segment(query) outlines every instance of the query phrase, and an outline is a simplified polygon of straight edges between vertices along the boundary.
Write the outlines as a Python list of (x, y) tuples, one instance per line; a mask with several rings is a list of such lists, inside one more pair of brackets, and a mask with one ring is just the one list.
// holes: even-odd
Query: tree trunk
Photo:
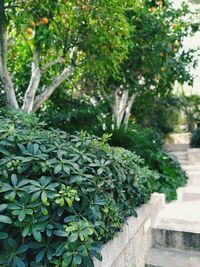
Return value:
[(9, 106), (13, 108), (18, 108), (18, 104), (15, 93), (13, 84), (7, 68), (7, 64), (6, 60), (7, 54), (7, 45), (6, 26), (6, 20), (4, 4), (4, 0), (0, 0), (0, 77), (2, 81), (3, 86), (6, 92), (7, 100)]
[(32, 73), (28, 88), (27, 89), (25, 94), (24, 99), (22, 110), (28, 113), (31, 113), (33, 109), (33, 105), (35, 97), (36, 92), (39, 86), (41, 75), (40, 67), (39, 66), (39, 61), (40, 49), (41, 48), (37, 47), (33, 57), (32, 68)]
[(129, 94), (128, 90), (123, 91), (122, 94), (119, 94), (120, 90), (119, 89), (115, 91), (114, 102), (111, 107), (112, 109), (114, 121), (117, 128), (118, 129), (119, 129), (123, 121), (124, 121), (126, 127), (128, 126), (129, 118), (130, 118), (131, 110), (133, 104), (136, 97), (136, 94), (133, 94), (129, 99)]
[(68, 78), (69, 78), (72, 73), (74, 68), (73, 66), (69, 66), (69, 67), (64, 69), (62, 73), (56, 77), (50, 85), (46, 87), (46, 89), (38, 96), (36, 98), (33, 104), (32, 112), (33, 112), (37, 111), (44, 102), (50, 97), (60, 84)]
[(113, 116), (117, 129), (119, 129), (123, 120), (127, 103), (128, 97), (128, 91), (122, 91), (124, 92), (120, 95), (119, 93), (120, 91), (119, 89), (115, 91), (114, 99), (114, 103), (112, 104), (112, 108)]
[(125, 126), (127, 129), (129, 121), (131, 113), (131, 110), (134, 102), (137, 95), (135, 94), (133, 94), (129, 100), (126, 108), (125, 115)]

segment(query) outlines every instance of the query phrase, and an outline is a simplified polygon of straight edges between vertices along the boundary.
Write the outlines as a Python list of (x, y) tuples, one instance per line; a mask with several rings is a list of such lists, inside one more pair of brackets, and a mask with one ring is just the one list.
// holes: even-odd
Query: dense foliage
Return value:
[[(95, 135), (101, 136), (105, 133), (104, 129), (107, 129), (107, 125), (109, 125), (112, 123), (112, 119), (110, 115), (108, 105), (102, 100), (99, 101), (95, 98), (91, 98), (87, 96), (75, 98), (70, 94), (60, 94), (56, 101), (57, 94), (53, 96), (53, 101), (50, 103), (48, 108), (42, 112), (38, 114), (41, 120), (46, 122), (47, 127), (51, 127), (55, 129), (60, 129), (69, 133), (73, 133), (76, 131), (80, 131), (82, 130)], [(57, 102), (60, 98), (61, 96), (63, 100), (59, 103)]]
[(16, 0), (6, 0), (0, 2), (0, 56), (2, 64), (2, 70), (0, 74), (4, 95), (6, 92), (7, 98), (7, 104), (15, 108), (20, 107), (26, 112), (36, 111), (52, 94), (59, 86), (66, 86), (65, 80), (77, 81), (83, 72), (87, 77), (88, 73), (97, 80), (104, 80), (108, 75), (115, 76), (119, 71), (119, 64), (126, 56), (129, 45), (128, 39), (132, 30), (127, 20), (126, 13), (127, 8), (134, 9), (136, 1), (111, 0), (75, 1), (49, 1), (45, 0), (29, 1), (24, 2)]
[(145, 159), (145, 163), (151, 168), (149, 169), (156, 170), (160, 174), (160, 178), (157, 182), (156, 186), (156, 190), (159, 192), (165, 193), (168, 201), (172, 200), (176, 198), (176, 191), (177, 187), (182, 186), (186, 183), (187, 178), (186, 173), (182, 170), (180, 165), (177, 160), (173, 157), (169, 155), (164, 151), (162, 141), (160, 135), (155, 132), (155, 130), (149, 128), (143, 129), (135, 125), (130, 125), (128, 129), (121, 128), (112, 132), (110, 144), (115, 146), (119, 146), (133, 151), (140, 156)]
[(181, 100), (182, 108), (186, 118), (186, 122), (188, 126), (188, 130), (191, 132), (193, 132), (194, 131), (196, 126), (200, 127), (200, 97), (199, 95), (191, 94), (193, 95), (185, 96), (187, 95), (182, 95), (180, 99)]
[[(107, 100), (110, 105), (113, 117), (118, 129), (123, 122), (127, 124), (132, 113), (135, 116), (142, 111), (144, 116), (145, 114), (148, 120), (148, 110), (146, 113), (146, 107), (150, 108), (152, 103), (162, 102), (163, 98), (172, 94), (175, 82), (177, 81), (181, 84), (187, 83), (192, 84), (192, 77), (190, 69), (196, 66), (196, 61), (194, 57), (195, 53), (194, 49), (184, 49), (183, 41), (186, 36), (189, 36), (198, 29), (198, 24), (195, 24), (194, 16), (191, 20), (191, 12), (186, 4), (181, 5), (177, 10), (169, 0), (161, 1), (141, 1), (137, 8), (128, 11), (127, 15), (130, 25), (133, 29), (133, 34), (129, 37), (130, 46), (127, 57), (120, 65), (121, 69), (120, 74), (116, 77), (109, 77), (106, 84), (99, 86), (102, 94)], [(136, 101), (139, 101), (139, 111), (137, 110), (138, 104), (134, 110)], [(95, 83), (93, 80), (90, 85)], [(95, 85), (93, 89), (97, 90)]]
[[(144, 159), (146, 164), (153, 170), (155, 170), (162, 176), (162, 181), (157, 183), (157, 191), (166, 193), (168, 201), (176, 198), (176, 191), (177, 187), (184, 185), (187, 178), (185, 172), (182, 170), (180, 165), (174, 157), (168, 155), (163, 147), (163, 134), (173, 129), (175, 123), (170, 123), (169, 114), (173, 115), (172, 106), (168, 111), (161, 107), (160, 108), (160, 113), (162, 120), (158, 126), (159, 120), (152, 115), (151, 122), (155, 128), (143, 128), (136, 123), (130, 123), (128, 127), (129, 128), (121, 126), (119, 129), (113, 128), (112, 122), (106, 104), (99, 105), (95, 106), (87, 101), (80, 102), (79, 100), (72, 99), (70, 103), (65, 107), (63, 106), (60, 111), (56, 106), (52, 107), (52, 112), (45, 112), (41, 115), (49, 127), (58, 128), (65, 131), (73, 133), (73, 131), (82, 129), (98, 136), (101, 136), (107, 132), (110, 136), (109, 141), (110, 145), (121, 147), (133, 151)], [(180, 104), (175, 104), (179, 100), (174, 99), (175, 108), (179, 109)], [(142, 117), (139, 113), (137, 117)], [(155, 107), (151, 108), (155, 111)], [(148, 121), (147, 126), (150, 125)]]
[[(57, 1), (41, 0), (20, 1), (2, 0), (0, 5), (0, 101), (2, 106), (6, 105), (20, 109), (27, 113), (38, 112), (41, 121), (35, 116), (3, 111), (0, 118), (0, 201), (0, 265), (16, 267), (48, 267), (52, 266), (93, 267), (93, 257), (101, 259), (99, 252), (101, 245), (114, 237), (129, 216), (136, 215), (135, 207), (147, 202), (153, 192), (165, 192), (168, 200), (176, 198), (176, 188), (185, 184), (187, 177), (176, 160), (165, 153), (160, 135), (150, 128), (140, 128), (152, 126), (164, 134), (172, 131), (177, 120), (177, 106), (170, 102), (175, 82), (193, 84), (190, 69), (196, 67), (195, 53), (193, 49), (185, 50), (183, 43), (184, 39), (197, 31), (199, 26), (195, 21), (187, 5), (183, 4), (176, 10), (169, 0), (103, 0), (61, 0)], [(188, 121), (193, 126), (196, 121), (196, 117), (191, 120), (192, 108), (185, 104), (185, 110)], [(192, 145), (200, 146), (199, 129), (192, 138)], [(193, 99), (187, 101), (195, 104), (195, 111), (199, 112), (198, 100)], [(174, 120), (172, 124), (172, 111)]]
[(197, 129), (192, 132), (191, 141), (190, 140), (191, 147), (196, 148), (200, 148), (200, 128), (198, 127)]
[[(126, 1), (119, 0), (105, 1), (94, 0), (76, 1), (77, 0), (52, 2), (46, 0), (25, 2), (5, 0), (1, 2), (0, 43), (1, 50), (2, 71), (0, 71), (0, 85), (4, 100), (7, 93), (7, 104), (21, 108), (26, 112), (30, 112), (38, 110), (40, 106), (45, 106), (52, 95), (59, 87), (63, 91), (71, 89), (79, 95), (85, 93), (94, 95), (97, 91), (108, 101), (113, 116), (120, 125), (123, 120), (128, 121), (135, 96), (148, 100), (143, 104), (144, 108), (148, 102), (149, 97), (154, 97), (157, 101), (166, 94), (171, 94), (173, 86), (175, 81), (192, 83), (190, 68), (195, 67), (194, 50), (186, 50), (183, 45), (183, 39), (198, 30), (198, 24), (190, 17), (193, 15), (186, 4), (181, 5), (177, 10), (169, 0), (153, 1), (130, 0)], [(62, 102), (62, 97), (55, 101)]]
[(162, 134), (166, 135), (175, 131), (176, 131), (178, 125), (180, 125), (183, 121), (184, 114), (181, 100), (178, 96), (170, 95), (170, 96), (159, 98), (160, 99), (153, 97), (149, 96), (138, 98), (135, 103), (132, 110), (136, 123), (144, 127), (150, 127), (155, 129)]
[(0, 166), (1, 181), (0, 186), (0, 197), (1, 201), (0, 210), (0, 264), (13, 267), (34, 266), (93, 266), (92, 257), (101, 258), (99, 254), (99, 246), (113, 237), (129, 215), (136, 215), (134, 208), (148, 201), (155, 188), (159, 175), (149, 170), (137, 155), (127, 150), (110, 147), (107, 143), (107, 135), (100, 139), (82, 132), (69, 137), (65, 132), (52, 130), (43, 130), (37, 118), (23, 115), (12, 114), (10, 118), (0, 117), (0, 155), (1, 159)]

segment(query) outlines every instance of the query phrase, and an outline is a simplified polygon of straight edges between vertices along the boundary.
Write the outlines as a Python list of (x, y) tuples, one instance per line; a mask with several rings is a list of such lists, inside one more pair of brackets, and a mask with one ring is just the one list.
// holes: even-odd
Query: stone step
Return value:
[(178, 152), (174, 153), (170, 153), (171, 155), (175, 157), (180, 161), (182, 160), (187, 161), (188, 159), (188, 157), (187, 152)]
[(195, 201), (200, 201), (200, 179), (198, 178), (191, 178), (188, 180), (187, 187), (180, 188), (177, 190), (178, 200), (179, 204), (180, 202)]
[(195, 164), (190, 164), (186, 165), (182, 165), (182, 169), (186, 171), (187, 173), (196, 172), (200, 172), (200, 164), (196, 165), (198, 164), (193, 165)]
[(179, 156), (181, 157), (176, 157), (176, 158), (179, 162), (183, 161), (187, 161), (187, 158), (183, 156)]
[(170, 248), (177, 249), (185, 251), (195, 251), (199, 252), (200, 250), (200, 232), (194, 232), (191, 228), (190, 232), (182, 231), (181, 230), (177, 228), (176, 230), (174, 229), (158, 228), (154, 228), (152, 232), (153, 234), (153, 238), (155, 246), (161, 246), (166, 248)]
[[(191, 171), (187, 171), (187, 175), (192, 178), (198, 178), (199, 177), (200, 179), (200, 171), (199, 170), (189, 170)], [(194, 168), (195, 169), (195, 165)]]
[(145, 267), (200, 267), (200, 254), (198, 253), (174, 250), (173, 250), (166, 248), (158, 247), (154, 247), (151, 251), (146, 262)]
[(168, 151), (173, 153), (174, 152), (181, 152), (185, 151), (186, 152), (188, 148), (189, 150), (189, 144), (170, 144), (166, 145), (167, 152)]
[(195, 161), (200, 161), (200, 149), (198, 148), (191, 148), (187, 150), (188, 154), (188, 160), (192, 162)]
[(191, 167), (200, 166), (200, 162), (199, 161), (191, 162), (188, 160), (181, 160), (179, 161), (182, 167), (183, 165), (183, 167), (186, 166), (186, 167), (191, 166)]
[(186, 202), (179, 200), (172, 203), (166, 205), (165, 207), (159, 214), (153, 229), (152, 230), (153, 238), (155, 246), (160, 246), (169, 248), (173, 248), (188, 251), (200, 251), (200, 201), (192, 201)]
[(195, 185), (199, 187), (200, 187), (200, 176), (196, 177), (194, 177), (189, 179), (188, 181), (188, 185), (195, 186)]

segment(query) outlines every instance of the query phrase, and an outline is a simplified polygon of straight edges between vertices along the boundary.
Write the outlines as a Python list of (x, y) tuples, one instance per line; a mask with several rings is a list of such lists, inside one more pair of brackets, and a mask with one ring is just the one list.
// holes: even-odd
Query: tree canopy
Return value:
[(5, 1), (1, 0), (0, 12), (1, 12), (0, 30), (1, 50), (1, 78), (3, 86), (7, 94), (7, 101), (10, 106), (17, 108), (21, 105), (23, 110), (27, 112), (35, 111), (43, 104), (59, 85), (71, 77), (77, 68), (86, 70), (95, 75), (98, 73), (98, 77), (103, 78), (108, 75), (114, 75), (118, 70), (119, 63), (123, 61), (128, 51), (128, 43), (127, 39), (130, 34), (130, 27), (125, 12), (128, 8), (135, 8), (131, 1), (114, 0), (104, 1), (49, 1), (45, 0), (41, 1)]
[[(40, 1), (1, 1), (0, 12), (1, 12), (0, 25), (1, 69), (0, 74), (3, 92), (6, 92), (8, 105), (17, 108), (21, 108), (28, 113), (36, 111), (50, 98), (57, 88), (74, 88), (79, 96), (84, 93), (91, 94), (100, 94), (109, 104), (118, 128), (123, 121), (128, 122), (133, 105), (138, 97), (143, 97), (147, 100), (155, 96), (159, 97), (172, 93), (174, 81), (192, 83), (190, 68), (195, 67), (194, 50), (191, 49), (187, 51), (183, 48), (183, 39), (197, 30), (198, 26), (191, 18), (192, 14), (187, 5), (183, 4), (179, 9), (175, 9), (169, 1), (137, 1), (107, 0), (103, 1), (97, 0), (91, 1), (73, 0), (67, 1), (63, 0), (51, 1), (44, 0)], [(63, 101), (59, 97), (58, 102)]]

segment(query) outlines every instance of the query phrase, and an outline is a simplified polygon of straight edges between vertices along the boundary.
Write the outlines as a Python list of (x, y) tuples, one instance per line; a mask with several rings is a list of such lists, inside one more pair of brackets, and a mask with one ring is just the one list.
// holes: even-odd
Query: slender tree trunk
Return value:
[(128, 124), (131, 112), (131, 109), (133, 105), (134, 101), (136, 97), (136, 94), (133, 94), (129, 99), (129, 94), (128, 90), (123, 91), (122, 94), (119, 94), (119, 89), (115, 91), (114, 100), (114, 102), (111, 107), (112, 109), (114, 121), (116, 125), (117, 129), (119, 129), (123, 121), (124, 121), (126, 128), (128, 125)]
[(137, 95), (135, 94), (133, 94), (129, 100), (126, 108), (125, 115), (125, 126), (127, 129), (129, 121), (131, 113), (131, 110), (134, 102)]
[(28, 113), (32, 112), (33, 108), (33, 105), (35, 97), (36, 92), (39, 86), (41, 75), (41, 73), (39, 65), (40, 50), (39, 45), (36, 49), (36, 50), (33, 57), (32, 68), (32, 72), (31, 77), (28, 88), (27, 89), (25, 93), (24, 100), (22, 108), (22, 110)]
[(119, 89), (115, 91), (114, 99), (114, 103), (112, 104), (112, 108), (113, 116), (117, 129), (120, 128), (121, 124), (123, 120), (126, 108), (127, 101), (128, 97), (128, 91), (123, 91), (123, 93), (121, 94), (119, 94), (120, 89), (119, 91)]
[(4, 4), (4, 0), (0, 0), (0, 77), (2, 81), (4, 89), (5, 89), (7, 97), (7, 101), (9, 106), (14, 108), (18, 108), (18, 104), (15, 93), (13, 84), (7, 68), (6, 55), (7, 57), (7, 45), (6, 26), (6, 20)]
[[(22, 110), (28, 113), (37, 111), (44, 102), (49, 98), (62, 82), (69, 78), (72, 73), (74, 69), (73, 58), (75, 54), (75, 47), (70, 51), (71, 66), (67, 67), (53, 80), (51, 84), (47, 86), (41, 94), (36, 97), (36, 93), (38, 89), (40, 83), (42, 70), (40, 68), (40, 48), (38, 44), (33, 56), (32, 71), (30, 81), (27, 89), (25, 93), (23, 103)], [(19, 108), (13, 84), (7, 68), (6, 55), (7, 57), (7, 47), (6, 24), (6, 18), (4, 4), (4, 0), (0, 0), (0, 78), (2, 82), (4, 88), (6, 92), (8, 105), (14, 108)], [(59, 58), (51, 62), (44, 66), (45, 70), (49, 67), (60, 62), (61, 58)]]

